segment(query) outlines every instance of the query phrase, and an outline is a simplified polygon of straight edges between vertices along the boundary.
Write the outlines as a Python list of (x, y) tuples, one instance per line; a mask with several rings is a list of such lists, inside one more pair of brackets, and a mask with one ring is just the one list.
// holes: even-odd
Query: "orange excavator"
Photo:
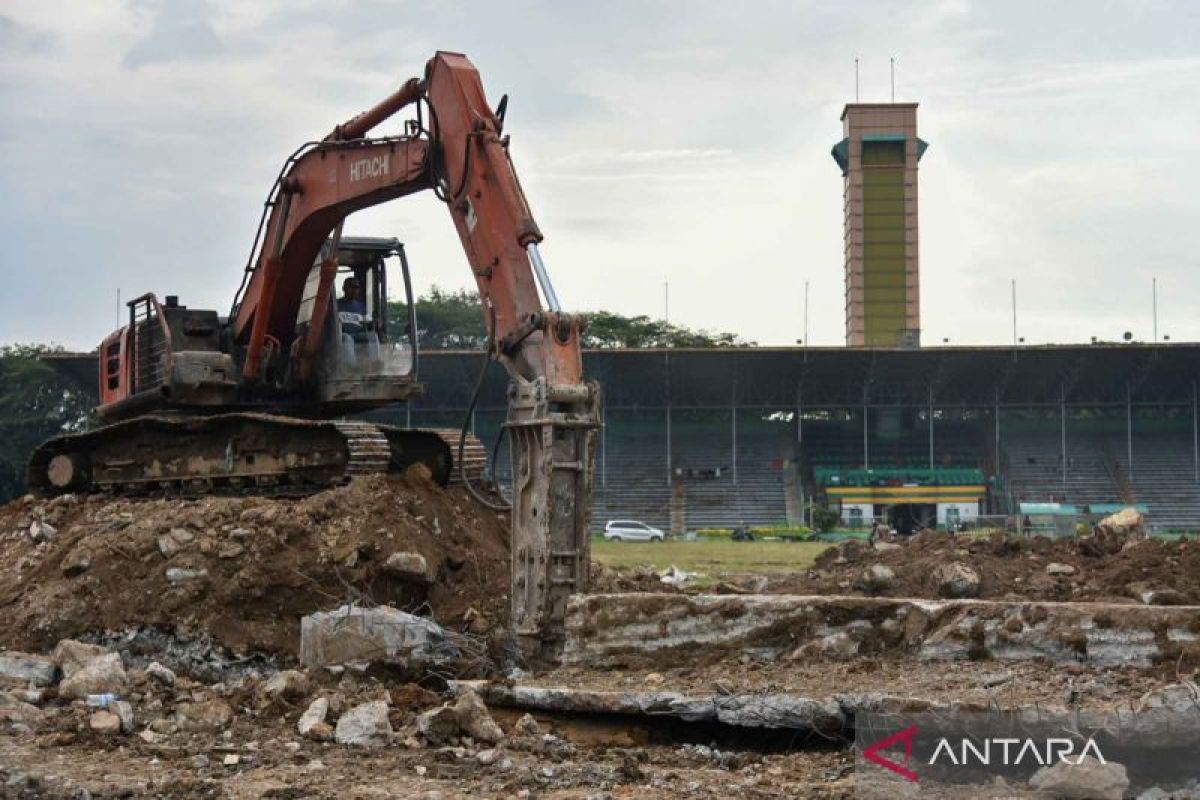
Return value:
[[(30, 486), (47, 493), (103, 491), (128, 493), (311, 492), (355, 475), (403, 469), (420, 461), (442, 484), (459, 475), (483, 503), (507, 507), (496, 494), (483, 496), (470, 483), (485, 453), (465, 432), (418, 430), (348, 419), (344, 416), (402, 401), (419, 393), (417, 329), (407, 258), (398, 240), (341, 236), (344, 219), (355, 211), (429, 189), (446, 204), (479, 289), (488, 337), (488, 357), (503, 364), (511, 378), (505, 427), (512, 456), (512, 628), (530, 646), (552, 651), (561, 639), (567, 596), (586, 589), (589, 563), (588, 526), (599, 389), (582, 377), (581, 317), (562, 311), (537, 246), (543, 239), (514, 170), (504, 129), (507, 96), (492, 110), (475, 67), (461, 54), (439, 51), (427, 64), (423, 79), (411, 78), (388, 98), (288, 156), (268, 197), (243, 280), (228, 316), (182, 305), (172, 296), (143, 295), (128, 303), (129, 323), (103, 340), (98, 351), (102, 428), (48, 440), (30, 458)], [(410, 318), (389, 330), (387, 269), (399, 262)], [(400, 135), (369, 136), (376, 127), (409, 106), (417, 110)]]

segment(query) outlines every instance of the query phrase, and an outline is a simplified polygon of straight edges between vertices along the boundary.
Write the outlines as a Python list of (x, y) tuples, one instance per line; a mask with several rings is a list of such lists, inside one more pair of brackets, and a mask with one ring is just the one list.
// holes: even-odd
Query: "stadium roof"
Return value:
[[(1195, 382), (1200, 378), (1200, 343), (1128, 344), (969, 347), (950, 346), (909, 349), (827, 347), (589, 350), (584, 353), (585, 374), (600, 381), (608, 407), (711, 407), (846, 407), (862, 405), (924, 406), (931, 401), (938, 406), (1043, 405), (1100, 405), (1125, 403), (1127, 395), (1137, 404), (1192, 403)], [(465, 409), (482, 357), (478, 351), (427, 351), (422, 352), (420, 379), (430, 385), (426, 396), (413, 401), (415, 409)], [(97, 385), (95, 354), (52, 354), (45, 358), (88, 386)], [(491, 366), (480, 407), (504, 407), (507, 378), (502, 368)]]
[[(773, 406), (842, 407), (861, 405), (923, 406), (931, 401), (940, 406), (1057, 405), (1064, 399), (1070, 405), (1124, 404), (1127, 392), (1134, 403), (1190, 403), (1200, 371), (1200, 343), (1007, 347), (938, 347), (917, 349), (768, 347), (652, 350), (589, 350), (584, 353), (585, 374), (600, 381), (608, 407), (651, 407), (668, 405), (683, 407)], [(429, 352), (423, 356), (421, 377), (431, 389), (414, 407), (465, 407), (480, 355), (473, 352)], [(484, 406), (503, 406), (507, 380), (500, 368), (493, 368), (485, 385)]]

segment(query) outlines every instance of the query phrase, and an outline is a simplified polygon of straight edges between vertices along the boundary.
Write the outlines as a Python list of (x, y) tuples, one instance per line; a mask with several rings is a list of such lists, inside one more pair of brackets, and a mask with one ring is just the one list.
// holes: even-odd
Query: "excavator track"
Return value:
[[(313, 420), (261, 413), (235, 413), (205, 416), (146, 415), (84, 433), (63, 435), (45, 442), (31, 456), (28, 474), (30, 489), (43, 494), (103, 492), (121, 494), (265, 494), (302, 496), (344, 483), (356, 476), (403, 471), (416, 462), (424, 464), (436, 482), (445, 485), (460, 481), (457, 459), (459, 432), (446, 429), (423, 430), (352, 420)], [(469, 480), (479, 480), (486, 465), (486, 449), (474, 436), (467, 436), (462, 458)]]

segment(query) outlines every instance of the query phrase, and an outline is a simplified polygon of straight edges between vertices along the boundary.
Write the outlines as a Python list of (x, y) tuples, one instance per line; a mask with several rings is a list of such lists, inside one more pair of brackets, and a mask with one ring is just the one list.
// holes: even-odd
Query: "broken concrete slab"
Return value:
[(52, 654), (53, 661), (60, 667), (65, 678), (69, 678), (94, 659), (112, 652), (98, 645), (81, 642), (69, 639), (65, 639), (58, 642)]
[(0, 651), (0, 683), (41, 686), (48, 686), (54, 683), (58, 670), (57, 663), (51, 658), (14, 651)]
[(1053, 725), (1114, 732), (1148, 746), (1200, 747), (1200, 715), (1194, 714), (1194, 686), (1170, 687), (1146, 700), (1150, 712), (1139, 709), (1137, 715), (1111, 706), (1069, 707), (1061, 704), (1027, 705), (1019, 701), (1007, 705), (998, 697), (986, 702), (973, 702), (942, 694), (921, 696), (898, 695), (869, 691), (807, 695), (797, 692), (700, 692), (693, 690), (626, 690), (590, 689), (528, 681), (449, 681), (449, 691), (455, 695), (477, 694), (486, 704), (529, 711), (585, 715), (618, 715), (651, 719), (673, 718), (685, 722), (713, 722), (737, 727), (779, 729), (849, 737), (862, 716), (895, 718), (934, 714), (948, 727), (959, 717), (967, 733), (983, 714), (994, 714), (998, 724)]
[(124, 691), (128, 682), (120, 654), (116, 653), (104, 653), (78, 667), (59, 684), (59, 694), (63, 697), (78, 699), (83, 699), (92, 694), (120, 693)]
[(689, 722), (714, 721), (736, 726), (812, 730), (832, 734), (848, 728), (850, 718), (836, 698), (813, 699), (790, 694), (696, 695), (673, 691), (600, 691), (480, 681), (450, 681), (450, 691), (458, 696), (474, 692), (489, 704), (532, 710), (596, 714), (615, 714), (672, 717)]
[(984, 659), (1017, 661), (1033, 659), (1101, 666), (1144, 666), (1177, 659), (1183, 649), (1200, 640), (1200, 606), (1145, 606), (1129, 604), (972, 600), (932, 600), (843, 596), (630, 594), (573, 596), (568, 607), (563, 663), (616, 666), (660, 659), (667, 653), (679, 665), (711, 657), (712, 647), (751, 648), (767, 657), (803, 657), (803, 645), (825, 641), (835, 634), (845, 634), (860, 655), (913, 657), (930, 661)]
[(339, 744), (367, 747), (380, 747), (389, 743), (393, 733), (388, 716), (388, 704), (383, 701), (372, 701), (354, 707), (341, 716), (335, 728), (335, 741)]
[(416, 670), (453, 663), (461, 653), (451, 634), (433, 621), (389, 607), (365, 608), (347, 605), (331, 612), (320, 612), (304, 617), (301, 622), (300, 662), (306, 666), (324, 666), (357, 663), (382, 662)]

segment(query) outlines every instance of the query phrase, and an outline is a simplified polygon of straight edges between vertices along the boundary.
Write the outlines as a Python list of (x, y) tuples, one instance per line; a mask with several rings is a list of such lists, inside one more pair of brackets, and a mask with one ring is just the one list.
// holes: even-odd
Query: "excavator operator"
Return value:
[(343, 280), (342, 289), (343, 295), (338, 299), (337, 306), (339, 312), (346, 312), (366, 316), (366, 311), (362, 283), (357, 277), (351, 276)]

